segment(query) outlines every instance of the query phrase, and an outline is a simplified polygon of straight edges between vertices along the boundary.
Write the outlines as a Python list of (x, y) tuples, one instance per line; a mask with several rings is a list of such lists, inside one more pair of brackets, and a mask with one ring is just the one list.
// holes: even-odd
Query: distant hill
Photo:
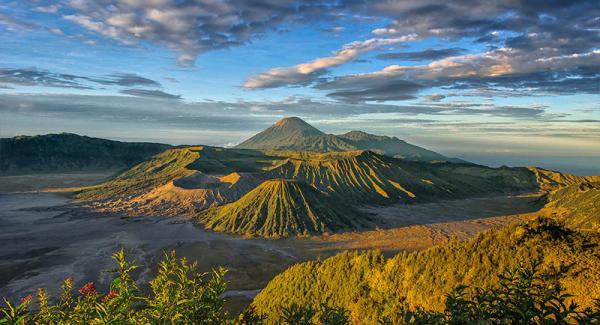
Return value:
[(169, 145), (153, 143), (132, 143), (108, 140), (67, 133), (33, 136), (21, 136), (0, 139), (0, 174), (5, 175), (29, 173), (42, 173), (96, 170), (125, 169), (169, 148)]
[(236, 148), (253, 149), (293, 150), (302, 151), (328, 152), (337, 151), (370, 150), (382, 154), (394, 157), (417, 161), (444, 161), (460, 163), (468, 163), (459, 159), (446, 157), (440, 154), (408, 143), (395, 137), (379, 136), (370, 134), (360, 131), (353, 131), (340, 135), (325, 134), (299, 118), (290, 116), (279, 121), (270, 127), (236, 146)]
[(571, 230), (550, 219), (540, 219), (525, 223), (518, 223), (499, 230), (488, 231), (462, 243), (454, 241), (447, 245), (411, 253), (404, 252), (387, 259), (378, 251), (343, 253), (321, 261), (312, 261), (294, 265), (273, 279), (256, 297), (252, 303), (258, 313), (268, 316), (267, 323), (277, 320), (283, 308), (295, 304), (317, 309), (321, 304), (348, 309), (353, 324), (376, 324), (380, 317), (395, 311), (404, 302), (413, 307), (421, 307), (427, 310), (443, 311), (445, 296), (455, 287), (462, 284), (482, 288), (490, 288), (498, 284), (498, 275), (507, 267), (516, 266), (519, 262), (530, 263), (538, 258), (541, 262), (541, 268), (550, 272), (561, 270), (557, 277), (558, 281), (582, 308), (593, 306), (594, 298), (600, 298), (600, 237), (597, 233), (586, 233)]
[(304, 235), (358, 228), (361, 223), (366, 223), (366, 218), (360, 218), (355, 211), (333, 200), (326, 194), (303, 182), (281, 179), (272, 179), (264, 182), (235, 202), (222, 206), (209, 209), (199, 213), (196, 219), (206, 227), (213, 230), (249, 235), (257, 235), (265, 237), (285, 237), (295, 235)]
[(446, 157), (438, 153), (408, 143), (395, 137), (381, 136), (375, 135), (360, 131), (353, 131), (337, 136), (337, 137), (359, 149), (372, 151), (389, 156), (411, 160), (422, 161), (445, 161), (461, 163), (465, 163), (467, 162), (456, 158)]

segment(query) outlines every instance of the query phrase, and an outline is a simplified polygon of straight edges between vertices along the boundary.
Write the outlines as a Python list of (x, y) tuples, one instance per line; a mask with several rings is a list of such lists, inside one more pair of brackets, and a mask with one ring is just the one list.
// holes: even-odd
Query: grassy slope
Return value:
[(353, 202), (373, 203), (414, 202), (448, 198), (460, 198), (468, 196), (515, 191), (532, 190), (536, 188), (535, 180), (526, 169), (511, 168), (495, 169), (474, 165), (446, 164), (437, 164), (410, 162), (381, 155), (368, 151), (356, 151), (352, 152), (310, 155), (290, 154), (290, 158), (273, 168), (270, 172), (278, 177), (305, 181), (319, 189)]
[(573, 185), (577, 185), (583, 182), (600, 182), (600, 176), (579, 176), (571, 174), (558, 172), (537, 167), (529, 167), (528, 169), (535, 175), (536, 181), (539, 185), (540, 189), (550, 191), (561, 187)]
[(208, 174), (215, 174), (222, 175), (234, 172), (259, 171), (271, 166), (281, 158), (267, 156), (260, 152), (254, 150), (228, 149), (199, 146), (181, 147), (170, 149), (139, 164), (119, 175), (114, 179), (94, 187), (82, 190), (78, 196), (83, 199), (100, 200), (130, 198), (151, 192), (157, 187), (179, 179), (185, 177), (191, 176), (194, 172), (198, 171)]
[(600, 236), (596, 233), (583, 233), (570, 230), (547, 218), (526, 223), (519, 223), (500, 230), (485, 232), (470, 240), (461, 243), (457, 242), (415, 253), (402, 253), (386, 260), (380, 253), (372, 251), (360, 254), (352, 252), (343, 253), (322, 261), (313, 261), (295, 265), (273, 279), (255, 299), (253, 303), (259, 313), (264, 313), (274, 320), (280, 315), (282, 306), (297, 303), (301, 305), (317, 307), (322, 303), (349, 308), (356, 324), (373, 324), (378, 316), (405, 297), (412, 306), (421, 306), (427, 309), (442, 310), (445, 295), (460, 283), (480, 287), (491, 287), (497, 280), (497, 276), (505, 267), (521, 261), (542, 260), (544, 269), (562, 268), (565, 272), (560, 281), (568, 291), (575, 295), (574, 300), (584, 306), (589, 306), (594, 298), (600, 298), (600, 248)]
[(579, 184), (567, 186), (559, 189), (549, 194), (548, 198), (549, 202), (544, 210), (550, 214), (564, 221), (568, 226), (586, 230), (596, 231), (600, 231), (600, 182), (584, 182)]
[(361, 220), (355, 212), (341, 204), (337, 204), (327, 196), (306, 183), (289, 180), (273, 179), (264, 182), (235, 202), (219, 207), (209, 209), (199, 213), (196, 219), (210, 229), (234, 233), (267, 237), (282, 237), (294, 235), (303, 235), (345, 229), (350, 229), (360, 226)]
[(78, 198), (87, 200), (122, 199), (138, 195), (145, 193), (158, 186), (163, 185), (174, 179), (189, 176), (194, 172), (186, 167), (199, 158), (202, 147), (185, 147), (170, 149), (145, 161), (122, 173), (112, 180), (80, 191), (77, 195)]
[(170, 147), (169, 145), (150, 143), (130, 143), (94, 138), (72, 134), (63, 133), (35, 136), (31, 137), (27, 136), (0, 139), (0, 174), (49, 173), (92, 170), (122, 169), (131, 166), (165, 150)]
[(188, 176), (194, 171), (222, 175), (234, 172), (250, 172), (262, 174), (266, 178), (280, 178), (300, 180), (310, 184), (322, 191), (335, 195), (348, 202), (384, 203), (401, 202), (415, 202), (446, 198), (458, 198), (475, 195), (535, 189), (535, 180), (527, 170), (515, 168), (494, 169), (475, 165), (445, 164), (435, 164), (406, 161), (376, 154), (369, 151), (361, 151), (326, 153), (319, 153), (284, 151), (264, 151), (202, 147), (188, 147), (171, 149), (143, 163), (120, 175), (114, 180), (82, 193), (81, 198), (100, 199), (108, 199), (121, 196), (128, 197), (150, 192), (156, 187), (181, 177)]
[[(202, 213), (198, 219), (207, 227), (215, 230), (268, 237), (276, 237), (321, 232), (340, 229), (334, 223), (345, 224), (344, 229), (356, 229), (359, 224), (346, 222), (343, 216), (351, 213), (343, 207), (358, 203), (422, 202), (445, 198), (457, 198), (508, 191), (531, 190), (535, 188), (534, 179), (526, 169), (492, 169), (475, 165), (435, 164), (407, 162), (366, 151), (337, 153), (277, 152), (269, 152), (269, 157), (288, 157), (269, 169), (267, 178), (277, 178), (300, 181), (278, 186), (271, 182), (266, 182), (237, 201)], [(334, 198), (325, 197), (310, 186), (302, 187), (306, 183)], [(311, 220), (313, 226), (307, 226), (303, 220)]]

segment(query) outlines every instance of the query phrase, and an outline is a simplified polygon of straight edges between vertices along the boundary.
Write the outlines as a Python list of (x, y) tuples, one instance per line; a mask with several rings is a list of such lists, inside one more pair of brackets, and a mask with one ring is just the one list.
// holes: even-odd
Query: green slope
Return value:
[[(178, 183), (179, 179), (191, 176), (196, 172), (207, 174), (225, 175), (235, 172), (261, 172), (279, 162), (280, 158), (267, 156), (261, 152), (253, 150), (227, 149), (204, 146), (192, 146), (188, 147), (178, 147), (167, 150), (135, 166), (119, 175), (114, 179), (96, 186), (82, 189), (78, 194), (79, 198), (89, 200), (125, 200), (151, 192), (157, 187), (172, 182)], [(204, 185), (212, 186), (213, 184), (204, 184), (200, 181), (196, 184), (188, 184), (180, 187), (191, 187), (200, 188)]]
[(323, 191), (339, 196), (341, 200), (366, 203), (421, 202), (435, 200), (457, 198), (498, 193), (536, 190), (537, 185), (531, 172), (524, 168), (491, 168), (468, 164), (441, 163), (437, 164), (418, 162), (412, 162), (380, 155), (370, 151), (355, 151), (340, 153), (308, 154), (279, 153), (283, 156), (290, 157), (271, 169), (271, 174), (275, 177), (300, 180), (308, 183)]
[(579, 176), (567, 173), (563, 173), (551, 170), (544, 169), (539, 167), (527, 167), (533, 173), (536, 178), (536, 181), (539, 185), (540, 189), (544, 190), (549, 191), (566, 186), (577, 185), (584, 182), (600, 182), (600, 176)]
[(343, 253), (325, 260), (308, 262), (295, 265), (276, 277), (257, 295), (252, 304), (258, 313), (266, 314), (272, 322), (281, 315), (282, 307), (297, 304), (316, 308), (322, 304), (349, 309), (354, 324), (375, 324), (378, 317), (405, 299), (411, 306), (420, 306), (428, 310), (443, 310), (444, 297), (457, 285), (464, 284), (488, 289), (497, 283), (499, 275), (505, 267), (515, 265), (520, 261), (529, 261), (540, 259), (544, 270), (561, 269), (565, 272), (560, 277), (560, 282), (582, 307), (590, 306), (595, 298), (600, 298), (600, 240), (598, 233), (584, 233), (572, 231), (549, 219), (542, 219), (526, 223), (519, 223), (500, 230), (485, 232), (470, 240), (461, 243), (457, 242), (415, 253), (401, 253), (392, 258), (386, 259), (378, 252), (355, 253), (351, 252)]
[(22, 136), (0, 139), (0, 174), (46, 173), (76, 171), (121, 169), (129, 167), (169, 148), (169, 145), (152, 143), (133, 143), (114, 141), (65, 133), (34, 136)]
[(158, 186), (163, 185), (173, 180), (192, 175), (194, 171), (186, 167), (199, 159), (202, 147), (185, 147), (170, 149), (147, 160), (122, 173), (115, 178), (111, 180), (101, 184), (83, 189), (77, 195), (78, 199), (91, 200), (121, 200), (148, 192)]
[(358, 217), (356, 212), (332, 200), (325, 194), (320, 192), (306, 183), (291, 180), (273, 179), (264, 182), (235, 202), (219, 207), (209, 209), (199, 213), (195, 218), (206, 227), (213, 230), (248, 235), (256, 235), (266, 237), (284, 237), (296, 235), (303, 235), (357, 228), (368, 220)]
[(545, 209), (549, 214), (562, 220), (570, 227), (593, 231), (600, 231), (600, 182), (584, 182), (579, 184), (567, 186), (559, 189), (553, 192), (548, 195), (548, 203)]

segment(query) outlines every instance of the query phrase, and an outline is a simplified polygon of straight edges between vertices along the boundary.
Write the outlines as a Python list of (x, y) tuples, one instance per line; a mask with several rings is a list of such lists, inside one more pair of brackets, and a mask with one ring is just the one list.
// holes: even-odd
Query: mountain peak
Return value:
[(325, 134), (298, 117), (288, 117), (280, 120), (265, 130), (236, 146), (237, 148), (258, 149), (269, 149), (286, 148), (303, 142), (308, 138), (325, 135)]
[(343, 134), (346, 136), (364, 136), (369, 135), (369, 134), (363, 131), (357, 130), (353, 130)]
[(342, 138), (354, 141), (379, 140), (387, 140), (390, 138), (386, 136), (381, 136), (372, 134), (362, 131), (356, 130), (352, 130), (354, 131), (351, 131), (341, 135)]
[(285, 117), (268, 128), (236, 146), (236, 148), (249, 149), (265, 149), (311, 151), (321, 152), (340, 151), (371, 150), (381, 154), (410, 160), (425, 161), (447, 161), (465, 163), (463, 161), (446, 157), (438, 153), (408, 143), (395, 137), (376, 135), (356, 130), (340, 135), (325, 134), (298, 117)]
[(313, 129), (319, 131), (305, 121), (298, 117), (286, 117), (276, 122), (272, 127), (289, 127), (305, 129)]
[(201, 212), (196, 218), (208, 228), (217, 231), (222, 231), (248, 235), (255, 235), (272, 238), (314, 234), (343, 229), (353, 229), (357, 227), (360, 216), (353, 210), (339, 204), (328, 196), (307, 183), (290, 179), (271, 179), (265, 181), (257, 187), (243, 196), (235, 202)]

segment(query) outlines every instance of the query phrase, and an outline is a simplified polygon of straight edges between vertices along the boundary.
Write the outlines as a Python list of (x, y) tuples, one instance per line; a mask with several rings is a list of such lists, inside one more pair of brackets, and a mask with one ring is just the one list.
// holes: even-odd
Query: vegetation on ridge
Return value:
[[(165, 151), (102, 184), (81, 189), (77, 194), (77, 198), (90, 202), (98, 209), (131, 214), (178, 215), (193, 216), (211, 207), (210, 218), (196, 218), (212, 229), (268, 237), (274, 237), (358, 228), (366, 223), (363, 217), (356, 218), (350, 207), (360, 204), (377, 204), (429, 202), (444, 199), (456, 199), (500, 193), (535, 191), (539, 188), (534, 173), (526, 168), (492, 168), (469, 164), (413, 162), (381, 155), (370, 151), (358, 151), (323, 153), (286, 151), (264, 151), (207, 147), (177, 147)], [(308, 200), (299, 201), (305, 208), (288, 212), (286, 206), (292, 207), (296, 205), (261, 205), (261, 197), (265, 192), (256, 188), (259, 184), (270, 179), (293, 180), (310, 185), (302, 191), (313, 193)], [(240, 226), (239, 220), (262, 220), (268, 213), (258, 213), (255, 207), (272, 210), (277, 220), (287, 220), (266, 227), (262, 224)], [(328, 220), (312, 221), (313, 226), (283, 225), (290, 220), (309, 220), (315, 218)], [(238, 201), (253, 190), (263, 194), (248, 196), (244, 201)], [(224, 211), (229, 211), (230, 216), (223, 217)], [(347, 220), (362, 220), (350, 224)], [(250, 203), (249, 196), (257, 202)], [(226, 208), (217, 208), (230, 203)]]
[(170, 149), (143, 162), (126, 171), (109, 181), (89, 188), (85, 188), (77, 194), (78, 199), (93, 200), (114, 199), (133, 196), (141, 194), (157, 186), (165, 184), (171, 180), (191, 175), (194, 172), (186, 167), (195, 161), (199, 158), (199, 152), (203, 147), (185, 147)]
[[(307, 324), (338, 325), (355, 323), (364, 324), (413, 324), (455, 324), (476, 323), (497, 324), (524, 323), (543, 324), (549, 323), (566, 324), (574, 322), (596, 324), (600, 322), (600, 301), (596, 301), (593, 307), (582, 309), (568, 300), (569, 296), (550, 274), (540, 271), (536, 262), (508, 268), (499, 277), (499, 283), (490, 289), (464, 286), (456, 286), (445, 298), (444, 310), (439, 312), (410, 307), (406, 300), (388, 301), (387, 309), (372, 322), (357, 319), (344, 307), (335, 307), (336, 301), (330, 301), (315, 307), (311, 304), (302, 305), (286, 302), (279, 315), (262, 315), (252, 304), (237, 317), (231, 317), (224, 308), (225, 301), (222, 297), (228, 285), (222, 278), (228, 270), (220, 268), (208, 273), (199, 272), (195, 263), (190, 263), (184, 258), (177, 258), (174, 251), (164, 256), (153, 279), (143, 283), (135, 280), (137, 265), (126, 258), (124, 251), (120, 250), (113, 255), (117, 268), (107, 271), (115, 275), (106, 293), (101, 293), (91, 281), (79, 288), (78, 294), (73, 294), (73, 282), (70, 278), (63, 282), (61, 296), (53, 300), (43, 288), (38, 289), (36, 300), (30, 295), (15, 304), (5, 298), (0, 310), (0, 324), (208, 324), (254, 325), (267, 324)], [(149, 287), (145, 292), (141, 287)], [(32, 308), (35, 300), (37, 306)]]
[(313, 261), (295, 265), (273, 279), (252, 303), (258, 313), (266, 315), (271, 320), (277, 319), (284, 307), (293, 304), (315, 308), (322, 304), (347, 309), (355, 323), (366, 324), (376, 323), (380, 315), (388, 315), (396, 309), (399, 302), (406, 302), (411, 309), (419, 308), (442, 313), (445, 308), (445, 298), (458, 285), (467, 285), (487, 290), (493, 288), (498, 281), (500, 272), (515, 266), (521, 261), (539, 260), (541, 271), (556, 275), (554, 279), (573, 297), (568, 299), (578, 303), (582, 308), (591, 307), (594, 303), (593, 298), (600, 298), (600, 289), (596, 284), (600, 282), (600, 235), (596, 233), (584, 233), (569, 229), (551, 219), (541, 219), (525, 223), (518, 223), (500, 230), (488, 231), (462, 243), (455, 241), (447, 245), (432, 248), (421, 252), (401, 253), (392, 258), (386, 259), (379, 252), (371, 251), (362, 253), (348, 252), (320, 261)]
[(556, 190), (548, 195), (548, 203), (544, 210), (552, 216), (561, 220), (571, 227), (591, 231), (600, 231), (600, 182), (584, 182), (579, 184), (567, 186)]

